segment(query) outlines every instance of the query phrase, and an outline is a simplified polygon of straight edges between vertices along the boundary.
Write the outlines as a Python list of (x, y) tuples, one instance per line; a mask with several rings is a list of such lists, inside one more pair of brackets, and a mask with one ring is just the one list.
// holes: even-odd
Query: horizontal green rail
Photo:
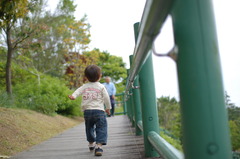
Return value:
[(160, 127), (160, 132), (162, 132), (168, 136), (174, 139), (178, 140), (180, 139), (176, 137), (167, 130)]
[[(227, 124), (227, 115), (224, 102), (224, 95), (222, 82), (217, 40), (214, 21), (214, 18), (211, 0), (147, 0), (145, 6), (140, 25), (134, 25), (135, 39), (136, 44), (128, 73), (125, 98), (127, 106), (128, 115), (134, 127), (143, 130), (145, 153), (145, 157), (158, 157), (158, 152), (164, 159), (180, 159), (185, 157), (187, 159), (228, 159), (232, 158), (229, 134)], [(176, 61), (177, 67), (182, 119), (184, 155), (161, 137), (158, 131), (158, 118), (157, 113), (154, 77), (151, 54), (154, 41), (167, 17), (171, 13), (173, 21), (174, 42), (178, 49), (177, 53), (179, 58)], [(135, 97), (137, 91), (132, 91), (140, 88), (140, 98)], [(141, 118), (138, 119), (139, 113), (139, 108), (141, 108)]]
[(150, 133), (149, 131), (148, 138), (149, 142), (152, 144), (155, 149), (163, 158), (170, 159), (184, 159), (184, 155), (174, 147), (161, 137), (160, 135), (153, 131), (151, 131)]
[(117, 115), (122, 115), (126, 113), (124, 112), (117, 112), (113, 114)]
[(123, 93), (119, 93), (114, 96), (120, 96), (124, 95), (124, 91)]
[(173, 5), (174, 0), (148, 0), (146, 2), (144, 10), (139, 29), (138, 34), (138, 36), (134, 50), (133, 58), (133, 62), (130, 70), (129, 77), (127, 82), (127, 86), (126, 90), (128, 91), (136, 76), (139, 72), (142, 66), (145, 62), (150, 52), (148, 51), (151, 49), (153, 41), (159, 33), (161, 28), (169, 13)]
[(123, 108), (123, 112), (115, 112), (115, 115), (119, 115), (126, 114), (126, 110), (127, 112), (126, 108), (126, 104), (124, 98), (125, 92), (121, 92), (123, 93), (119, 93), (114, 96), (117, 97), (122, 97), (120, 98), (121, 100), (120, 101), (116, 101), (115, 103), (116, 105), (121, 104)]

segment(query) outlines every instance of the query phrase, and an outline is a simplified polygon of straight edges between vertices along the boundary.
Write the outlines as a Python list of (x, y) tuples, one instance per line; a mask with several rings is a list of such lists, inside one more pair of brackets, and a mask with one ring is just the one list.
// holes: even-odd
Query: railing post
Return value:
[(173, 19), (174, 32), (175, 42), (178, 47), (178, 54), (177, 65), (179, 85), (180, 93), (183, 130), (183, 145), (186, 159), (231, 159), (231, 150), (226, 108), (224, 100), (224, 91), (220, 64), (220, 60), (213, 11), (211, 0), (182, 0), (176, 2), (174, 6), (172, 15)]
[(132, 102), (131, 97), (132, 96), (128, 95), (127, 105), (128, 109), (127, 107), (128, 111), (128, 116), (131, 122), (133, 122), (132, 108)]
[[(131, 122), (132, 122), (132, 118), (131, 115), (132, 117), (131, 112), (131, 105), (132, 103), (130, 101), (130, 96), (128, 91), (126, 94), (127, 102), (126, 100), (127, 108), (127, 114)], [(127, 69), (127, 73), (129, 77), (129, 69)]]
[[(137, 123), (136, 125), (137, 120), (136, 122), (135, 118), (136, 114), (135, 113), (135, 108), (136, 106), (134, 100), (133, 93), (133, 89), (129, 89), (131, 90), (131, 95), (130, 99), (132, 103), (131, 106), (132, 104), (131, 112), (132, 110), (132, 126), (135, 127), (136, 127)], [(130, 55), (129, 58), (130, 63), (130, 67), (132, 67), (131, 64), (132, 66), (133, 59), (133, 55)]]
[(135, 114), (135, 134), (138, 135), (142, 135), (142, 132), (140, 128), (139, 128), (137, 123), (142, 120), (141, 105), (141, 100), (139, 86), (139, 80), (138, 75), (134, 81), (134, 86), (139, 88), (134, 88), (133, 91), (133, 97), (135, 109), (134, 108)]
[(130, 98), (131, 106), (130, 110), (131, 108), (131, 115), (132, 127), (135, 127), (136, 124), (135, 119), (135, 107), (133, 97), (132, 89), (131, 88), (131, 93)]
[[(139, 78), (138, 75), (135, 79), (133, 84), (135, 88), (133, 90), (133, 94), (135, 109), (135, 123), (136, 121), (135, 131), (136, 135), (142, 135), (142, 131), (141, 130), (138, 126), (138, 122), (142, 120), (141, 107), (140, 88), (139, 90)], [(138, 34), (139, 25), (140, 23), (138, 22), (134, 24), (134, 29), (135, 43), (137, 42)]]
[(123, 93), (122, 98), (123, 105), (124, 115), (126, 115), (127, 111), (127, 107), (126, 104), (127, 106), (125, 98), (125, 93)]
[(148, 136), (149, 132), (153, 131), (159, 134), (159, 124), (157, 106), (156, 99), (155, 86), (153, 69), (152, 58), (152, 54), (150, 54), (147, 59), (144, 65), (143, 65), (139, 74), (140, 90), (141, 95), (142, 111), (142, 116), (144, 140), (145, 154), (146, 157), (158, 157), (159, 155), (154, 149), (152, 145), (150, 143), (148, 139)]

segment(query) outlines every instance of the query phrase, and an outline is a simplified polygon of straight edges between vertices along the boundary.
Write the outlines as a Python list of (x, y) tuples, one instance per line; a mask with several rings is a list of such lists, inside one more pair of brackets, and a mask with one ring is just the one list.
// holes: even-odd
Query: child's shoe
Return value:
[(89, 149), (91, 152), (95, 149), (95, 145), (91, 144), (90, 146), (89, 144)]
[(95, 149), (95, 156), (102, 156), (103, 152), (103, 150), (102, 149), (98, 147), (98, 148)]

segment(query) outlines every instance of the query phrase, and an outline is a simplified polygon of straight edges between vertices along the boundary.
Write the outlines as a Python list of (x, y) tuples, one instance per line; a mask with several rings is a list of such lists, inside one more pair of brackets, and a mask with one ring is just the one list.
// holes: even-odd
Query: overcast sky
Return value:
[[(90, 49), (97, 48), (103, 51), (107, 51), (112, 54), (123, 57), (124, 62), (127, 63), (127, 67), (129, 67), (128, 55), (133, 54), (134, 46), (134, 39), (133, 24), (140, 21), (143, 11), (146, 0), (77, 0), (75, 2), (78, 6), (75, 16), (79, 20), (85, 13), (88, 17), (88, 21), (91, 26), (90, 33), (91, 31), (91, 38)], [(213, 0), (216, 21), (219, 46), (222, 66), (224, 85), (225, 89), (231, 97), (231, 101), (240, 107), (240, 74), (237, 69), (240, 69), (240, 53), (239, 49), (240, 41), (240, 8), (239, 10), (240, 0)], [(169, 96), (179, 98), (178, 87), (175, 62), (168, 58), (153, 56), (155, 74), (156, 90), (157, 97), (164, 96)], [(167, 52), (173, 45), (173, 40), (171, 19), (168, 19), (162, 31), (155, 44), (156, 46), (157, 52)], [(56, 6), (56, 1), (50, 1), (50, 6)]]

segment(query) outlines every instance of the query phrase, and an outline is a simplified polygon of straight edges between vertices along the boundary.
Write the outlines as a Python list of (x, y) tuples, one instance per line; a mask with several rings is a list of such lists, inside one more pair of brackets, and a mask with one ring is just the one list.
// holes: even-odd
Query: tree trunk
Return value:
[(11, 97), (12, 93), (12, 85), (11, 76), (12, 78), (11, 73), (11, 69), (12, 55), (14, 50), (12, 45), (11, 38), (11, 31), (10, 27), (8, 27), (6, 32), (7, 38), (7, 45), (8, 49), (7, 54), (6, 72), (6, 90), (7, 92)]

